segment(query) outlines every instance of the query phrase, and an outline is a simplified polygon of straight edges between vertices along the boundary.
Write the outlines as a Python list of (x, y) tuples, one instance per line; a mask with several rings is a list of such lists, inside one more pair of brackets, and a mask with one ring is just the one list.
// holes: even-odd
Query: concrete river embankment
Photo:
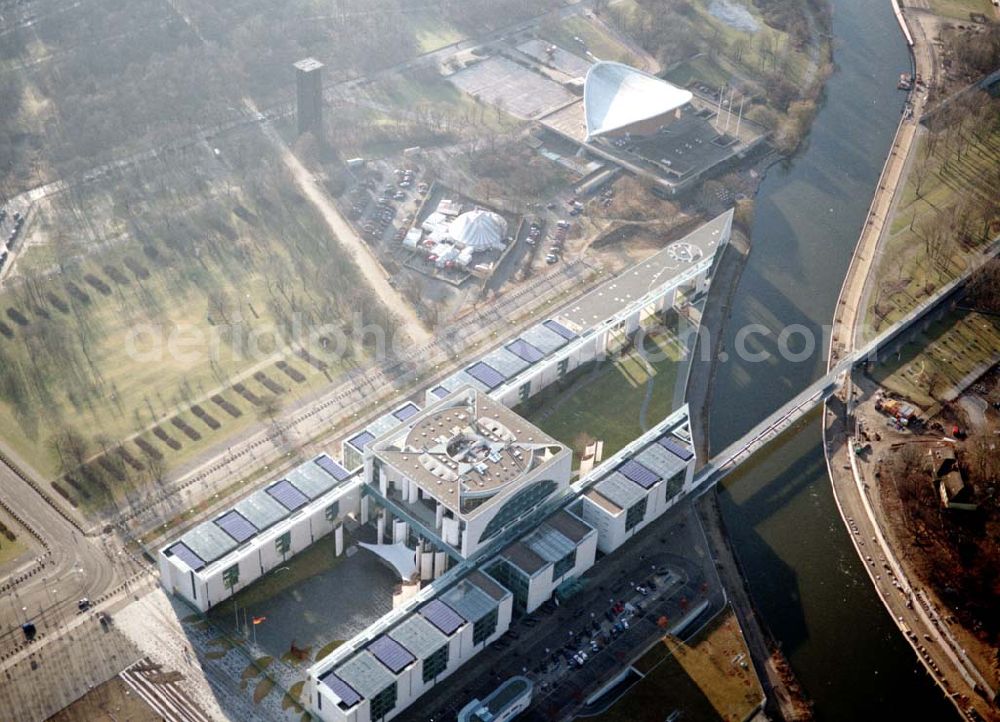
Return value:
[[(911, 62), (888, 1), (832, 0), (835, 72), (827, 84), (824, 100), (803, 150), (786, 164), (772, 168), (760, 189), (751, 236), (753, 248), (737, 287), (722, 343), (727, 358), (716, 369), (709, 412), (710, 448), (720, 450), (825, 372), (828, 324), (902, 110), (904, 95), (894, 90), (899, 73), (910, 70)], [(820, 414), (816, 412), (726, 480), (720, 493), (723, 515), (763, 620), (778, 640), (810, 697), (819, 720), (954, 720), (955, 712), (925, 675), (878, 600), (848, 538), (834, 503), (822, 450)], [(736, 354), (738, 333), (759, 323), (746, 349), (768, 353), (765, 361), (744, 361)], [(788, 344), (794, 352), (804, 351), (804, 338), (811, 335), (816, 345), (813, 353), (780, 354), (779, 341), (782, 330), (794, 325), (798, 336)]]

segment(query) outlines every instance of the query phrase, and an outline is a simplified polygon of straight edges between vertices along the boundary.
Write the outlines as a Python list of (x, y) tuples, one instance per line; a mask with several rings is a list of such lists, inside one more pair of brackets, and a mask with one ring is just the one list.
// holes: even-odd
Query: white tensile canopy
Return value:
[(379, 544), (359, 543), (360, 547), (371, 551), (388, 563), (400, 576), (404, 581), (412, 578), (417, 569), (415, 558), (415, 550), (407, 548), (404, 542), (392, 544)]
[(586, 77), (584, 92), (584, 106), (588, 140), (600, 136), (617, 132), (625, 132), (631, 127), (666, 116), (691, 101), (693, 94), (645, 72), (617, 62), (601, 61), (592, 65)]
[(505, 219), (496, 213), (480, 209), (476, 209), (460, 215), (449, 225), (449, 234), (455, 242), (476, 251), (482, 251), (504, 248), (507, 229), (507, 223)]

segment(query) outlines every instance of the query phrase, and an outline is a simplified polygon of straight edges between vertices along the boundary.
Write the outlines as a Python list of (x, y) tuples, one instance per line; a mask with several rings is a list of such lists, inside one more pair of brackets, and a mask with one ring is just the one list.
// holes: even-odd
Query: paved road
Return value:
[(10, 655), (26, 645), (20, 626), (30, 618), (36, 625), (41, 638), (31, 646), (43, 644), (45, 636), (55, 632), (61, 625), (77, 616), (77, 601), (83, 597), (97, 600), (121, 585), (124, 581), (143, 570), (110, 534), (87, 536), (58, 513), (27, 483), (6, 464), (0, 464), (0, 498), (17, 511), (23, 520), (47, 540), (50, 551), (40, 571), (3, 593), (0, 602), (0, 670), (5, 667)]

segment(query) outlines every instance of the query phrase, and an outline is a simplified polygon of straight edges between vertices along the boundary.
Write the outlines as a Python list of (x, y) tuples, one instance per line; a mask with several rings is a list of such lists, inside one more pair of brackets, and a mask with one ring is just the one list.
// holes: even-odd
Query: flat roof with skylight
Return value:
[(566, 447), (488, 395), (472, 388), (466, 388), (449, 396), (443, 401), (413, 417), (408, 427), (391, 434), (372, 445), (372, 455), (396, 469), (421, 488), (425, 494), (462, 516), (474, 516), (489, 506), (494, 498), (516, 488), (557, 457), (569, 453)]
[(671, 282), (676, 277), (706, 259), (712, 259), (721, 246), (728, 242), (732, 228), (733, 210), (720, 215), (643, 261), (635, 265), (597, 287), (561, 312), (557, 319), (565, 326), (579, 333), (608, 318), (615, 313)]

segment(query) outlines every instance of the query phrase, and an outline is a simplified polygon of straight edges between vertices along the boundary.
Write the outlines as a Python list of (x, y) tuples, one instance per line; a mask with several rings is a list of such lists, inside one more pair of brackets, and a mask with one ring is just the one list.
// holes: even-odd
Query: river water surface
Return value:
[[(900, 72), (910, 71), (910, 60), (888, 0), (832, 0), (835, 68), (806, 145), (788, 164), (771, 168), (758, 193), (752, 237), (753, 249), (741, 279), (724, 341), (732, 357), (738, 329), (752, 323), (765, 325), (772, 333), (766, 338), (758, 335), (748, 349), (772, 351), (772, 362), (750, 363), (733, 358), (719, 366), (713, 392), (710, 427), (712, 450), (724, 447), (825, 372), (826, 350), (820, 347), (804, 362), (790, 362), (775, 354), (777, 333), (787, 324), (803, 324), (819, 338), (832, 319), (836, 300), (901, 112), (904, 96), (894, 88)], [(954, 720), (958, 715), (921, 669), (874, 592), (837, 513), (822, 452), (819, 411), (727, 480), (721, 498), (724, 517), (764, 622), (780, 642), (822, 720)]]

